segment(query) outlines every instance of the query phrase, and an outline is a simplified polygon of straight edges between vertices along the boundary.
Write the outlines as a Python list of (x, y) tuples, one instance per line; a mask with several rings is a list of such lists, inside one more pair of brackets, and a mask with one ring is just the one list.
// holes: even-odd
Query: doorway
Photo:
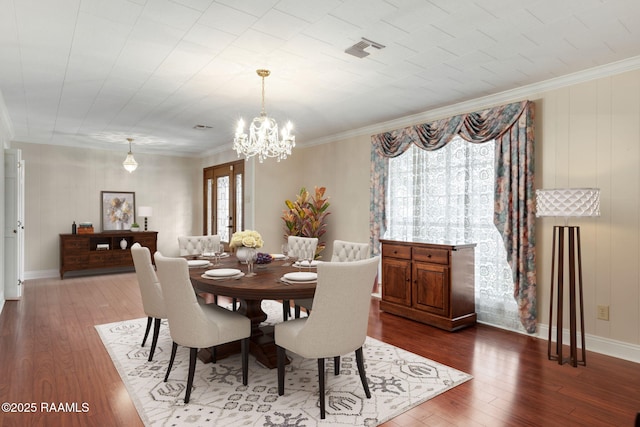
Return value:
[(203, 172), (203, 181), (204, 196), (203, 205), (204, 209), (203, 216), (204, 220), (203, 235), (219, 235), (222, 242), (228, 243), (233, 233), (244, 228), (244, 160), (237, 161), (205, 168)]

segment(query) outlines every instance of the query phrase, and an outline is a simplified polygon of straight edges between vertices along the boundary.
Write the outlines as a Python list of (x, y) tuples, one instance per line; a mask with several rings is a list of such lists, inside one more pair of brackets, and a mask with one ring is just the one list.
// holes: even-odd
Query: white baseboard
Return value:
[(40, 270), (38, 271), (25, 271), (24, 275), (24, 279), (26, 280), (35, 279), (48, 278), (59, 277), (59, 270)]
[[(640, 363), (640, 345), (636, 345), (602, 337), (585, 334), (585, 345), (587, 350), (606, 355), (638, 363)], [(548, 340), (549, 328), (547, 324), (538, 324), (536, 336), (541, 339)], [(562, 339), (564, 343), (568, 344), (570, 340), (569, 330), (563, 328), (563, 335)], [(555, 342), (556, 328), (552, 327), (552, 342)], [(581, 348), (581, 336), (579, 332), (577, 336), (578, 344), (578, 348)]]

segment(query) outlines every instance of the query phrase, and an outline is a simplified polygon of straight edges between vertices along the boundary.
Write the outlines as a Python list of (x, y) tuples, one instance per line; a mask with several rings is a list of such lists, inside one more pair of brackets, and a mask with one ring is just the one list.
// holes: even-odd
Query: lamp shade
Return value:
[(141, 206), (139, 207), (138, 208), (138, 217), (151, 217), (152, 215), (152, 207), (145, 206)]
[(540, 189), (536, 190), (536, 217), (547, 217), (551, 216), (562, 217), (585, 217), (600, 216), (599, 188), (562, 188), (560, 189)]

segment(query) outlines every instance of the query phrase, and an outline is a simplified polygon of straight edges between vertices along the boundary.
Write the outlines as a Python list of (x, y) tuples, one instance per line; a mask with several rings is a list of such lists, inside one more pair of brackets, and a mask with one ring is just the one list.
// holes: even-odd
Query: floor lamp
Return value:
[(152, 207), (144, 206), (140, 206), (138, 209), (138, 217), (144, 217), (144, 231), (148, 231), (147, 225), (148, 225), (147, 219), (152, 216)]
[[(568, 226), (568, 217), (586, 217), (599, 216), (599, 189), (589, 188), (567, 188), (563, 189), (552, 189), (536, 190), (536, 217), (556, 216), (564, 218), (564, 226), (554, 226), (553, 236), (549, 321), (548, 350), (548, 360), (557, 360), (559, 364), (569, 363), (576, 367), (580, 364), (586, 366), (586, 354), (584, 328), (583, 295), (581, 259), (580, 232), (579, 226)], [(565, 257), (566, 252), (568, 256), (568, 265), (569, 285), (568, 289), (569, 305), (569, 339), (570, 353), (568, 358), (564, 358), (562, 344), (563, 340)], [(552, 352), (552, 338), (554, 303), (554, 287), (557, 292), (556, 309), (556, 350)], [(576, 298), (576, 293), (579, 298), (580, 329), (581, 341), (581, 359), (578, 358), (577, 339), (577, 316), (578, 308)], [(565, 247), (565, 235), (568, 235), (568, 247)]]

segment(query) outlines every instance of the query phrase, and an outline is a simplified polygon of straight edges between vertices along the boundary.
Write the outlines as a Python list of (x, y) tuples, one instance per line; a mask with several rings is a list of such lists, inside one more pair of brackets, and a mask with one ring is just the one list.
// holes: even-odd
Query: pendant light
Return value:
[(131, 144), (133, 140), (132, 138), (126, 138), (129, 143), (129, 151), (123, 163), (124, 168), (130, 173), (132, 173), (138, 166), (138, 164), (134, 158), (133, 154), (131, 150)]

